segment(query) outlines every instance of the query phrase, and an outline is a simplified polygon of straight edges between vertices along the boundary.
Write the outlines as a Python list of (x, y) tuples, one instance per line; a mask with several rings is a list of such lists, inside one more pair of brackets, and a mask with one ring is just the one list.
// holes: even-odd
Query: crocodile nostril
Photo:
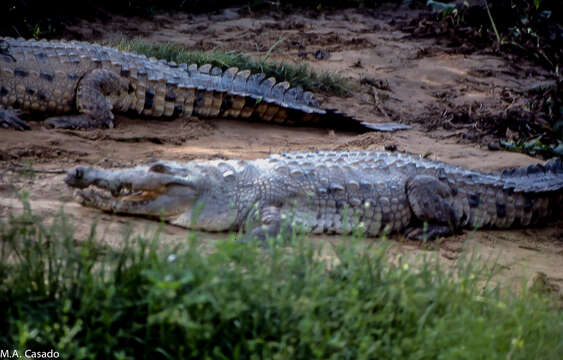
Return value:
[(113, 197), (118, 197), (120, 194), (121, 190), (121, 186), (120, 186), (116, 188), (112, 188), (110, 191)]

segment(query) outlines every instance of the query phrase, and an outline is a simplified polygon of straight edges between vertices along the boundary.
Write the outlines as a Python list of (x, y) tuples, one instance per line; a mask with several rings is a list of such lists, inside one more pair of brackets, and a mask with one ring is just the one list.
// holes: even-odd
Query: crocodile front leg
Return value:
[(286, 220), (280, 208), (276, 206), (266, 206), (261, 208), (256, 208), (248, 217), (244, 225), (246, 233), (241, 239), (241, 242), (245, 243), (251, 240), (257, 240), (263, 243), (270, 238), (273, 238), (280, 234), (285, 238), (290, 236), (292, 232), (291, 223)]
[(448, 236), (456, 232), (459, 227), (459, 222), (454, 211), (452, 191), (449, 186), (432, 176), (424, 175), (416, 175), (408, 181), (406, 186), (408, 200), (415, 217), (420, 224), (426, 223), (426, 226), (419, 226), (412, 228), (405, 233), (408, 238), (415, 238), (419, 240), (433, 239), (439, 236)]
[(18, 130), (30, 130), (31, 128), (28, 123), (20, 118), (21, 112), (22, 111), (10, 109), (5, 109), (0, 106), (0, 127), (7, 128), (12, 128)]
[(128, 84), (129, 83), (113, 72), (101, 69), (96, 69), (86, 74), (79, 82), (76, 93), (76, 105), (80, 114), (53, 117), (46, 119), (45, 125), (56, 128), (68, 128), (72, 129), (81, 128), (102, 128), (104, 127), (113, 128), (113, 122), (114, 116), (112, 112), (113, 104), (124, 96), (127, 96)]

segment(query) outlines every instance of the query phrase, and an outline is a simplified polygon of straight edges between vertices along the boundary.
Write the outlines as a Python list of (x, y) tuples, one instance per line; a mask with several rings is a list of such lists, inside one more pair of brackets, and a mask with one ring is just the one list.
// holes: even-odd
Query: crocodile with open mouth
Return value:
[(288, 82), (277, 82), (261, 73), (256, 74), (233, 67), (226, 70), (207, 64), (203, 66), (178, 64), (94, 44), (72, 41), (39, 41), (0, 37), (0, 126), (24, 130), (31, 127), (20, 118), (21, 112), (50, 116), (45, 122), (48, 126), (60, 128), (92, 128), (113, 127), (114, 113), (132, 112), (149, 117), (164, 117), (169, 118), (185, 116), (248, 118), (283, 124), (308, 125), (363, 132), (372, 130), (389, 131), (408, 129), (407, 125), (393, 123), (373, 124), (364, 122), (331, 109), (322, 108), (311, 92), (305, 92), (299, 87), (291, 88)]
[(553, 216), (560, 217), (563, 194), (563, 166), (560, 159), (549, 160), (546, 164), (506, 170), (498, 173), (482, 173), (443, 163), (400, 154), (368, 151), (346, 152), (325, 151), (319, 152), (278, 154), (252, 161), (232, 160), (194, 161), (183, 163), (160, 161), (151, 165), (119, 170), (107, 170), (81, 165), (68, 171), (65, 182), (76, 189), (75, 196), (82, 204), (111, 212), (155, 217), (183, 227), (213, 231), (244, 230), (247, 237), (263, 239), (276, 235), (285, 227), (299, 226), (309, 232), (346, 234), (361, 228), (369, 237), (403, 230), (408, 237), (423, 239), (449, 235), (463, 228), (527, 226), (539, 223)]

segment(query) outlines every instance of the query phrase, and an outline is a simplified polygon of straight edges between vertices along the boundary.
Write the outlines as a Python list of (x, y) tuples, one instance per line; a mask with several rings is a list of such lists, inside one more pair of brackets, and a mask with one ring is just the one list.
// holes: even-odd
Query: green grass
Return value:
[(304, 90), (315, 91), (321, 90), (335, 95), (342, 96), (349, 95), (350, 85), (346, 79), (335, 73), (313, 71), (306, 64), (294, 65), (267, 60), (274, 46), (261, 58), (255, 58), (249, 54), (233, 51), (212, 51), (208, 52), (194, 51), (188, 51), (178, 44), (168, 43), (149, 44), (141, 40), (121, 40), (120, 42), (111, 45), (121, 50), (139, 53), (144, 55), (178, 63), (195, 64), (201, 65), (210, 64), (220, 67), (224, 70), (230, 67), (236, 67), (250, 70), (254, 73), (265, 73), (267, 77), (273, 76), (279, 81), (287, 81), (293, 86), (301, 86)]
[(159, 244), (158, 232), (151, 238), (125, 238), (123, 249), (101, 248), (94, 227), (88, 239), (77, 245), (72, 228), (62, 213), (48, 226), (26, 206), (23, 214), (0, 220), (0, 349), (56, 350), (66, 359), (404, 359), (556, 359), (563, 351), (563, 315), (545, 295), (523, 289), (519, 295), (500, 291), (488, 282), (491, 270), (465, 258), (456, 269), (446, 271), (430, 258), (415, 266), (402, 260), (391, 264), (385, 245), (366, 249), (357, 237), (340, 245), (331, 245), (339, 262), (318, 260), (319, 249), (300, 236), (284, 247), (274, 244), (265, 249), (229, 240), (219, 243), (213, 252), (202, 251), (202, 243), (191, 237), (184, 245), (172, 249)]

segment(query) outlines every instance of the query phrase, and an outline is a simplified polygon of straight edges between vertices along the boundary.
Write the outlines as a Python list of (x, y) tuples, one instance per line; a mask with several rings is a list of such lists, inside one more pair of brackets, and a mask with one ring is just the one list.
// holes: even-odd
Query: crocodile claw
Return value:
[(448, 226), (442, 225), (432, 224), (428, 224), (426, 228), (422, 227), (416, 227), (410, 228), (405, 231), (405, 237), (408, 239), (421, 241), (425, 242), (426, 241), (433, 240), (439, 237), (446, 237), (451, 235), (454, 233)]
[(0, 126), (4, 128), (11, 128), (22, 131), (25, 130), (31, 130), (31, 126), (25, 121), (20, 118), (21, 111), (8, 109), (4, 109), (0, 108)]

